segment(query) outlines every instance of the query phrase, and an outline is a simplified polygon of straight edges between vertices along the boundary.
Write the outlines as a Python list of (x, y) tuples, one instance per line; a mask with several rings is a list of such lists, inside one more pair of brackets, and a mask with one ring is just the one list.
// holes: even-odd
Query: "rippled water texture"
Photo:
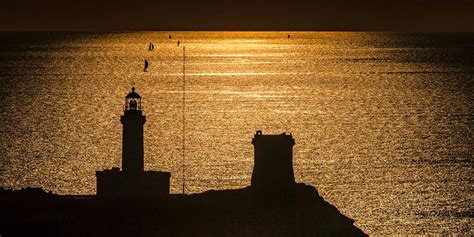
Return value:
[[(181, 191), (182, 71), (182, 45), (186, 46), (187, 62), (186, 139), (187, 191), (193, 193), (213, 189), (239, 188), (249, 185), (253, 162), (253, 148), (250, 142), (256, 130), (260, 129), (267, 133), (292, 132), (297, 144), (293, 149), (296, 181), (316, 186), (323, 197), (356, 221), (357, 225), (370, 234), (473, 233), (473, 110), (474, 34), (324, 33), (292, 32), (289, 40), (286, 32), (172, 32), (173, 40), (168, 40), (168, 32), (82, 34), (78, 33), (0, 33), (1, 127), (1, 166), (0, 185), (7, 188), (40, 187), (61, 194), (95, 194), (95, 171), (121, 165), (121, 115), (125, 96), (133, 83), (143, 97), (147, 119), (145, 126), (145, 169), (172, 171), (172, 193)], [(143, 73), (144, 57), (150, 62), (149, 72)], [(155, 51), (147, 51), (149, 42), (154, 42)]]

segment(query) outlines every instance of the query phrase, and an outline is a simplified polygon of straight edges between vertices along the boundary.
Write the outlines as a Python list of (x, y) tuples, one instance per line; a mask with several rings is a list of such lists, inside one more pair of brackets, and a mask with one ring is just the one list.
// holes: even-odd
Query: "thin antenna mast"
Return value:
[(183, 134), (182, 135), (182, 177), (183, 181), (182, 186), (182, 193), (185, 194), (185, 180), (186, 182), (185, 175), (185, 133), (186, 129), (185, 112), (185, 96), (186, 82), (185, 73), (186, 65), (185, 50), (185, 46), (183, 46), (183, 76), (182, 93), (183, 91), (182, 98), (183, 96), (182, 103), (182, 130)]

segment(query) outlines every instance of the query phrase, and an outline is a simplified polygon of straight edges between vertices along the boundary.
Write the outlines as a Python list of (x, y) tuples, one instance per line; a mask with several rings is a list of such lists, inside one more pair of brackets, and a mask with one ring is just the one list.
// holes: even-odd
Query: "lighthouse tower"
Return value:
[(117, 167), (110, 169), (96, 172), (97, 182), (97, 196), (100, 198), (110, 198), (114, 199), (118, 198), (133, 199), (165, 198), (169, 195), (170, 183), (170, 173), (157, 171), (144, 171), (144, 126), (146, 119), (142, 111), (141, 96), (136, 92), (134, 87), (132, 90), (125, 98), (124, 113), (120, 120), (123, 126), (122, 151), (122, 170)]
[(122, 153), (122, 170), (126, 173), (139, 173), (144, 171), (144, 152), (143, 131), (143, 127), (146, 121), (146, 119), (142, 112), (141, 96), (135, 92), (135, 88), (133, 86), (131, 91), (125, 98), (124, 115), (122, 115), (120, 120), (123, 126)]

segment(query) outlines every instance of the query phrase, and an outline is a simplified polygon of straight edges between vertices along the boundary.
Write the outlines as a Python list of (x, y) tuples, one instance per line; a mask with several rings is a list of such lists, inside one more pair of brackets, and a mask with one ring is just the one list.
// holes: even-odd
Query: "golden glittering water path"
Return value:
[[(472, 233), (472, 184), (473, 66), (473, 34), (432, 34), (292, 32), (289, 40), (285, 32), (172, 32), (173, 40), (168, 40), (168, 32), (139, 32), (135, 33), (1, 33), (0, 41), (1, 117), (1, 185), (8, 188), (39, 187), (61, 194), (95, 194), (95, 171), (120, 165), (121, 149), (121, 125), (119, 119), (123, 106), (123, 98), (133, 84), (143, 97), (147, 119), (145, 126), (145, 169), (172, 172), (172, 193), (181, 192), (181, 110), (182, 46), (186, 46), (187, 63), (186, 124), (187, 191), (192, 192), (249, 186), (253, 162), (253, 149), (250, 140), (257, 129), (268, 133), (292, 132), (297, 144), (294, 148), (295, 180), (316, 186), (323, 197), (334, 204), (368, 234), (425, 233)], [(142, 71), (145, 57), (150, 63), (147, 74)], [(156, 48), (152, 51), (146, 50), (151, 41)], [(178, 48), (175, 39), (182, 43)]]

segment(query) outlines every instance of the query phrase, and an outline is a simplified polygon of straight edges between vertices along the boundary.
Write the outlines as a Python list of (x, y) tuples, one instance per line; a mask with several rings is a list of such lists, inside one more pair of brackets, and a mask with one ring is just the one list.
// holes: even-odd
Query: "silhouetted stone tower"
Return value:
[(142, 113), (141, 96), (135, 92), (135, 88), (133, 86), (131, 91), (125, 98), (124, 114), (121, 118), (121, 122), (123, 126), (122, 158), (122, 170), (127, 173), (138, 173), (144, 171), (144, 152), (143, 129), (144, 124), (146, 120), (145, 116)]
[(254, 167), (251, 180), (251, 184), (252, 188), (256, 188), (258, 190), (276, 190), (290, 187), (295, 184), (292, 157), (293, 159), (292, 150), (295, 142), (291, 134), (289, 136), (285, 133), (278, 135), (263, 135), (261, 131), (257, 131), (252, 141), (254, 148)]

